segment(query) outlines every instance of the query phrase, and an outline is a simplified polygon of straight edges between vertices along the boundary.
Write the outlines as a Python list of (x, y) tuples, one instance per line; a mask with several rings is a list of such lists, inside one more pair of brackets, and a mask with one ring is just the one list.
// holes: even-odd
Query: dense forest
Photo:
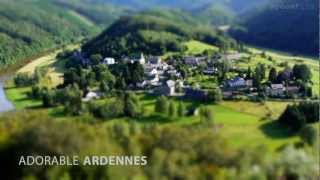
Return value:
[(288, 1), (284, 0), (283, 1), (275, 2), (263, 8), (257, 9), (247, 14), (241, 24), (242, 28), (234, 28), (230, 33), (239, 40), (252, 44), (264, 47), (286, 51), (293, 52), (293, 53), (317, 56), (319, 47), (318, 8), (318, 1), (304, 0), (303, 1), (297, 0)]
[(146, 12), (138, 15), (122, 17), (102, 33), (98, 36), (83, 46), (83, 50), (88, 56), (94, 54), (99, 54), (103, 56), (107, 56), (118, 57), (131, 55), (131, 54), (143, 52), (147, 54), (158, 55), (162, 55), (168, 52), (180, 52), (184, 50), (183, 42), (186, 42), (193, 39), (221, 47), (224, 46), (232, 47), (236, 46), (236, 42), (221, 32), (212, 28), (201, 26), (190, 17), (180, 18), (184, 16), (176, 16), (175, 12), (170, 14), (170, 10), (165, 13), (156, 12), (148, 13)]
[(103, 9), (105, 6), (96, 9), (90, 6), (85, 9), (76, 9), (76, 7), (70, 6), (70, 8), (61, 4), (53, 4), (52, 0), (42, 1), (14, 1), (4, 0), (0, 2), (0, 67), (4, 67), (45, 51), (67, 43), (76, 42), (85, 37), (91, 36), (99, 32), (100, 28), (95, 24), (102, 24), (102, 20), (99, 20), (98, 18), (86, 16), (86, 14), (95, 14), (96, 11), (103, 11), (105, 15), (103, 17), (105, 25), (112, 22), (112, 20), (117, 15), (112, 11), (107, 11), (107, 9)]

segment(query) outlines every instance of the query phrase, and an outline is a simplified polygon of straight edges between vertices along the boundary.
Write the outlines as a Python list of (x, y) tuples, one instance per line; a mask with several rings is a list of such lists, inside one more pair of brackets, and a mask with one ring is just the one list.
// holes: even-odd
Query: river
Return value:
[(4, 87), (6, 79), (8, 79), (8, 76), (3, 76), (1, 77), (0, 78), (0, 113), (6, 112), (14, 109), (14, 107), (12, 103), (7, 99), (4, 89)]

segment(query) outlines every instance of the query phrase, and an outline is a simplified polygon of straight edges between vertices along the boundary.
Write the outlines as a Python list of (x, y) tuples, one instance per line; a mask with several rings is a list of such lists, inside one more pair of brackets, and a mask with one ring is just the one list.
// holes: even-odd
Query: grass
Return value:
[[(284, 102), (276, 102), (268, 101), (262, 104), (244, 101), (227, 101), (217, 105), (210, 105), (208, 106), (214, 110), (214, 121), (220, 128), (219, 130), (222, 135), (226, 137), (232, 146), (242, 148), (246, 148), (264, 144), (270, 151), (274, 152), (276, 149), (285, 144), (294, 142), (298, 140), (298, 137), (292, 136), (288, 130), (282, 127), (274, 121), (270, 120), (279, 116), (288, 103)], [(144, 115), (139, 118), (117, 118), (109, 120), (103, 120), (94, 118), (93, 116), (88, 114), (80, 117), (81, 120), (89, 122), (93, 120), (104, 122), (103, 124), (107, 126), (116, 123), (135, 121), (140, 122), (142, 126), (146, 124), (151, 124), (156, 123), (164, 126), (181, 125), (188, 125), (198, 123), (200, 122), (200, 117), (196, 116), (186, 116), (172, 119), (154, 112), (155, 97), (147, 94), (139, 94), (140, 101), (144, 108)], [(32, 109), (40, 107), (42, 102), (29, 99), (26, 94), (31, 88), (8, 88), (6, 91), (8, 99), (12, 101), (15, 106), (19, 109)], [(63, 112), (63, 108), (61, 107), (55, 108), (47, 109), (48, 113), (57, 120), (66, 120), (79, 119), (79, 117), (66, 116)], [(190, 101), (183, 101), (186, 108), (193, 106), (197, 107), (203, 103)], [(98, 100), (99, 104), (102, 104), (108, 101), (115, 100), (114, 98), (108, 98), (103, 100)], [(177, 105), (182, 101), (176, 98), (170, 98)], [(270, 113), (272, 113), (272, 118), (266, 116)], [(39, 110), (46, 110), (41, 108)]]
[[(63, 51), (62, 49), (58, 49), (60, 50), (55, 51), (37, 59), (36, 59), (23, 67), (16, 72), (19, 73), (26, 73), (33, 74), (36, 68), (39, 67), (48, 67), (48, 71), (49, 77), (48, 77), (51, 81), (50, 86), (55, 86), (63, 82), (62, 76), (64, 71), (64, 65), (65, 61), (61, 60), (57, 62), (56, 55), (59, 53)], [(66, 50), (66, 49), (71, 50), (79, 48), (79, 44), (75, 45), (71, 45), (67, 46), (64, 50)]]
[(201, 75), (203, 76), (197, 75), (199, 76), (190, 77), (189, 76), (187, 80), (188, 84), (198, 84), (202, 87), (200, 88), (207, 89), (212, 89), (216, 87), (217, 87), (217, 81), (215, 77), (206, 75)]
[(33, 108), (41, 106), (41, 101), (33, 100), (29, 98), (27, 94), (31, 89), (30, 87), (22, 88), (11, 88), (9, 87), (5, 89), (6, 95), (9, 101), (10, 100), (12, 102), (16, 109), (20, 109)]
[(211, 50), (218, 51), (218, 47), (201, 42), (193, 40), (191, 41), (189, 41), (183, 44), (189, 49), (185, 52), (185, 53), (189, 55), (200, 54), (204, 52), (206, 50)]

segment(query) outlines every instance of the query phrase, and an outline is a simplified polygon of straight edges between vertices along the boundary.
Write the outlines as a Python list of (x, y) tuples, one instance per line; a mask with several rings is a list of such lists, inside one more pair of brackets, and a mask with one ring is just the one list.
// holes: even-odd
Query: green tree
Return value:
[(214, 119), (214, 115), (213, 110), (208, 107), (203, 106), (199, 108), (199, 113), (200, 119), (203, 124), (213, 124)]
[(222, 93), (221, 89), (220, 88), (216, 88), (214, 89), (209, 91), (208, 94), (208, 101), (211, 103), (220, 103), (218, 102), (222, 101), (223, 96)]
[(301, 80), (305, 82), (309, 82), (311, 80), (312, 76), (312, 74), (310, 68), (305, 64), (295, 64), (293, 68), (293, 77), (297, 80)]
[(268, 76), (270, 82), (273, 83), (275, 83), (277, 80), (277, 75), (278, 77), (277, 72), (277, 71), (273, 66), (270, 70), (269, 74), (269, 78)]
[(101, 63), (103, 59), (102, 55), (100, 54), (94, 54), (90, 56), (91, 63), (94, 65), (97, 65)]
[(155, 104), (155, 112), (161, 113), (164, 114), (168, 114), (169, 107), (169, 103), (167, 98), (164, 96), (160, 96), (162, 97), (158, 97)]
[(246, 73), (246, 77), (247, 79), (251, 79), (252, 78), (252, 74), (253, 74), (250, 66), (249, 66)]
[(299, 132), (299, 135), (302, 141), (307, 143), (308, 145), (312, 145), (311, 146), (316, 144), (318, 138), (318, 134), (317, 129), (310, 125), (306, 126)]
[(124, 112), (126, 116), (133, 117), (137, 117), (142, 114), (142, 107), (140, 103), (139, 99), (137, 95), (131, 92), (126, 92), (124, 96)]
[(65, 90), (66, 98), (64, 101), (64, 108), (66, 113), (72, 115), (79, 115), (83, 113), (84, 109), (84, 107), (82, 101), (82, 92), (77, 84), (68, 86)]
[(169, 104), (168, 113), (169, 117), (173, 118), (176, 117), (177, 113), (177, 111), (175, 103), (172, 101), (170, 101)]
[(178, 108), (178, 112), (177, 112), (179, 117), (183, 117), (184, 116), (186, 112), (184, 111), (186, 111), (185, 108), (184, 104), (181, 102), (179, 102)]
[(297, 105), (289, 105), (280, 117), (279, 120), (279, 122), (290, 128), (294, 131), (296, 132), (302, 129), (306, 124), (306, 120), (305, 116), (299, 109)]

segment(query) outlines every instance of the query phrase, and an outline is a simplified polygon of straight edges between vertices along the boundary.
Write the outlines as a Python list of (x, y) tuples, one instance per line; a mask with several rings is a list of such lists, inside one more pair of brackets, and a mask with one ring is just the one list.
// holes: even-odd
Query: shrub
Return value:
[(159, 113), (167, 114), (168, 112), (169, 105), (168, 100), (165, 96), (160, 96), (162, 97), (157, 98), (155, 105), (155, 111)]
[(317, 140), (318, 134), (317, 130), (313, 127), (309, 125), (305, 127), (300, 131), (299, 135), (302, 141), (308, 144), (308, 145), (312, 145), (316, 144)]
[(31, 76), (27, 73), (18, 73), (14, 78), (14, 83), (16, 87), (24, 87), (34, 85), (35, 82), (32, 76)]

